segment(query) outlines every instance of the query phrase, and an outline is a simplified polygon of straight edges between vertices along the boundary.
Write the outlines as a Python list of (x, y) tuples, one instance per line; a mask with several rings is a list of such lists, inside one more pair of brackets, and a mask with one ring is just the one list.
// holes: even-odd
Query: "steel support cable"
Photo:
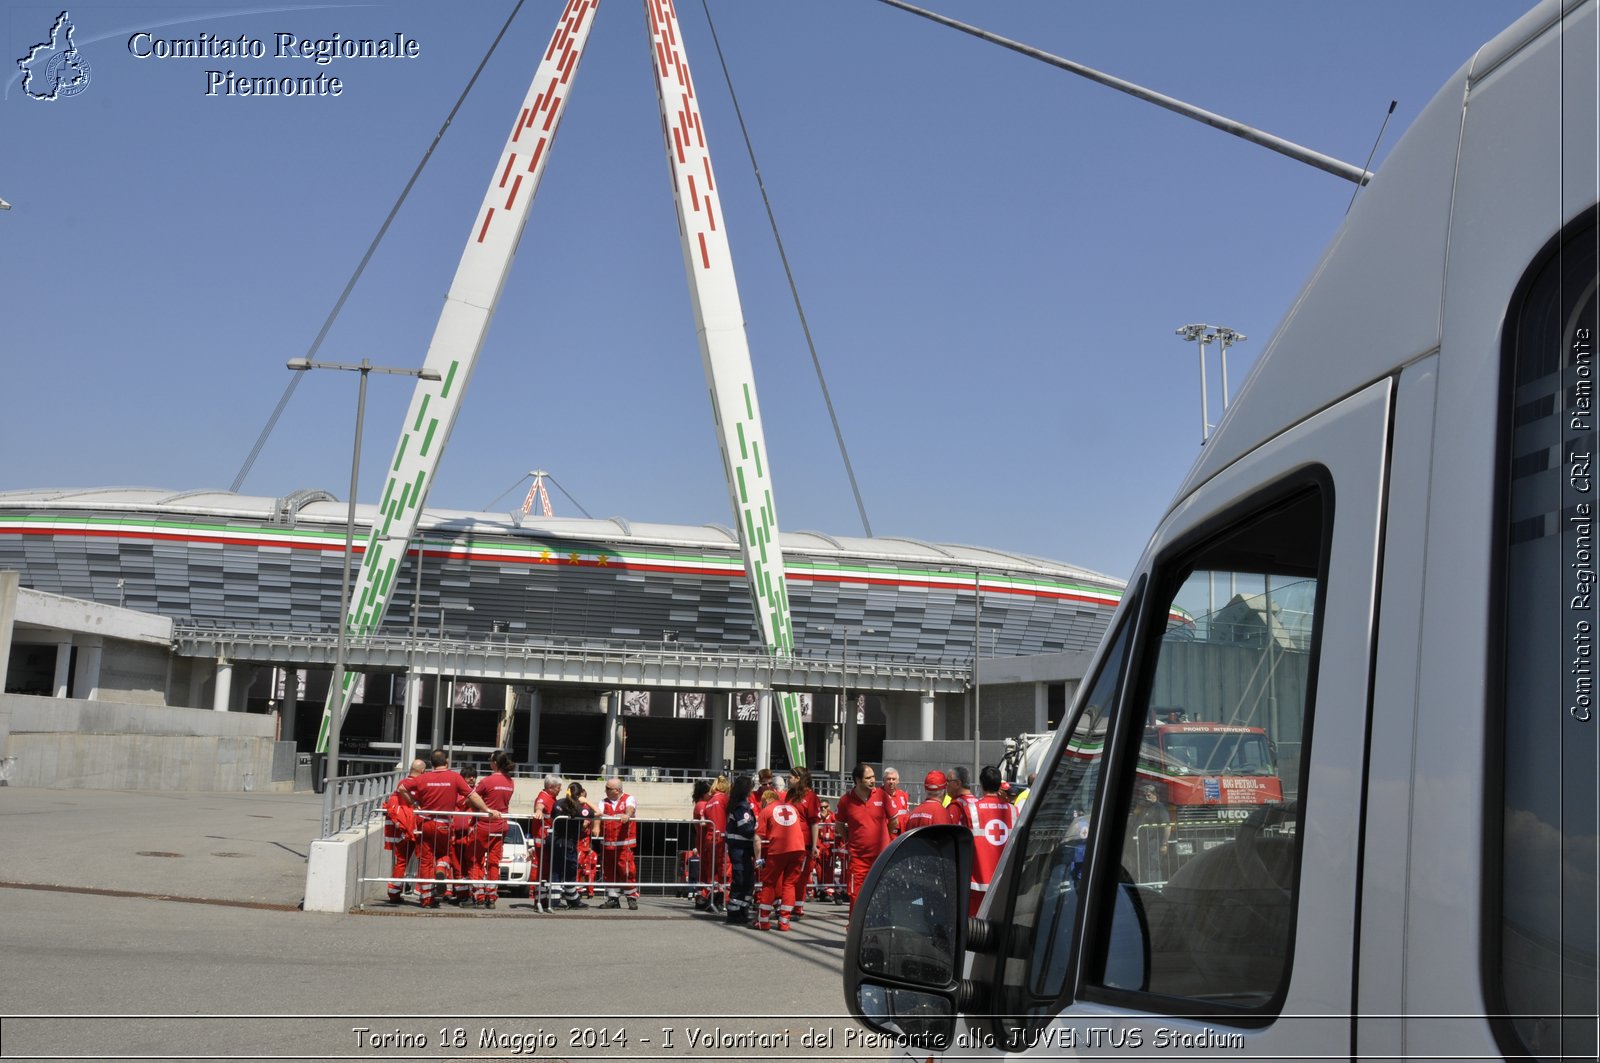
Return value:
[(878, 0), (885, 4), (1011, 50), (1164, 108), (1360, 185), (1368, 183), (1373, 175), (1369, 171), (1234, 120), (1042, 50), (919, 7), (904, 0)]
[(841, 455), (847, 476), (866, 536), (871, 538), (873, 534), (858, 484), (807, 319), (744, 119), (706, 0), (702, 0), (710, 32), (765, 209), (806, 342)]
[[(545, 479), (556, 487), (586, 518), (593, 519), (592, 515), (581, 505), (576, 498), (549, 473), (545, 473)], [(522, 477), (499, 495), (483, 508), (485, 512), (490, 511), (507, 495), (518, 488), (524, 482), (529, 479), (530, 474)]]
[[(524, 0), (518, 0), (422, 156), (399, 196), (368, 247), (304, 357), (308, 360), (313, 359), (375, 252), (441, 140), (523, 5)], [(302, 378), (307, 374), (295, 373), (232, 484), (231, 491), (238, 492), (264, 447)]]
[(594, 519), (590, 513), (585, 509), (571, 493), (552, 476), (547, 473), (545, 477), (547, 481), (556, 486), (568, 500), (572, 502), (577, 509), (582, 513), (585, 518)]

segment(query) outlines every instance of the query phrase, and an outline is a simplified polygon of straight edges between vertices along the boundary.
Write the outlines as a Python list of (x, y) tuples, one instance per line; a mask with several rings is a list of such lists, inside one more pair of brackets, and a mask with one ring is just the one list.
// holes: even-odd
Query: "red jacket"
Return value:
[(794, 852), (805, 852), (809, 845), (809, 829), (805, 819), (795, 805), (781, 799), (762, 809), (758, 818), (757, 835), (762, 839), (765, 854), (774, 856)]

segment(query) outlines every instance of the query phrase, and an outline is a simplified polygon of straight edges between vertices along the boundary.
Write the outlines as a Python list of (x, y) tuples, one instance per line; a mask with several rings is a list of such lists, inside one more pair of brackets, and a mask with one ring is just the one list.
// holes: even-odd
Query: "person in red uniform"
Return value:
[(959, 823), (959, 814), (953, 806), (946, 806), (944, 802), (947, 780), (942, 772), (935, 770), (928, 773), (923, 783), (925, 800), (907, 814), (907, 830), (931, 825)]
[(691, 795), (691, 836), (694, 840), (694, 849), (684, 853), (685, 882), (689, 883), (695, 910), (704, 910), (709, 906), (711, 893), (709, 887), (697, 884), (711, 881), (704, 871), (705, 861), (703, 854), (707, 847), (707, 836), (711, 828), (705, 817), (705, 807), (711, 791), (711, 781), (703, 779), (695, 782)]
[(947, 786), (946, 805), (955, 809), (960, 817), (960, 821), (970, 828), (975, 828), (975, 808), (978, 796), (970, 789), (970, 776), (966, 767), (957, 765), (947, 775)]
[(1005, 844), (1016, 821), (1017, 813), (1014, 805), (1000, 793), (1001, 776), (998, 768), (993, 765), (982, 768), (978, 778), (983, 793), (974, 804), (974, 855), (969, 914), (975, 916), (992, 880)]
[(726, 777), (720, 775), (711, 784), (710, 791), (702, 807), (702, 816), (706, 822), (702, 828), (700, 848), (700, 872), (703, 880), (708, 883), (706, 910), (713, 912), (722, 911), (728, 876), (725, 869), (727, 858), (725, 837), (729, 783)]
[(556, 775), (546, 774), (543, 779), (543, 787), (534, 800), (535, 809), (530, 824), (528, 852), (530, 864), (529, 872), (530, 892), (534, 899), (534, 910), (548, 915), (552, 910), (552, 882), (556, 876), (556, 868), (549, 836), (551, 826), (556, 816), (556, 806), (561, 788), (561, 780)]
[(873, 767), (863, 762), (856, 765), (852, 772), (854, 787), (839, 798), (835, 821), (846, 830), (845, 843), (849, 856), (849, 864), (846, 875), (851, 906), (872, 864), (889, 842), (890, 823), (881, 789), (875, 788), (876, 776)]
[(637, 845), (637, 825), (634, 821), (637, 808), (635, 799), (623, 791), (620, 778), (613, 777), (605, 782), (605, 797), (602, 803), (602, 856), (601, 877), (606, 884), (607, 899), (602, 908), (620, 908), (624, 895), (630, 910), (637, 910), (639, 893), (635, 857)]
[(835, 816), (828, 801), (822, 800), (820, 804), (821, 814), (817, 836), (817, 883), (823, 899), (833, 903), (843, 903), (844, 893), (836, 863), (837, 853), (837, 833), (835, 827)]
[[(419, 893), (423, 907), (438, 908), (439, 899), (435, 892), (434, 882), (440, 855), (448, 856), (451, 840), (451, 813), (456, 811), (458, 800), (465, 798), (468, 805), (478, 811), (490, 812), (482, 799), (468, 787), (463, 777), (448, 767), (448, 756), (441, 748), (431, 753), (432, 768), (424, 773), (401, 780), (395, 792), (404, 795), (415, 807), (430, 815), (419, 816), (420, 834), (418, 854), (420, 884)], [(489, 813), (496, 818), (500, 813)]]
[[(458, 815), (452, 817), (451, 844), (449, 859), (449, 871), (443, 877), (456, 880), (446, 892), (446, 899), (458, 906), (468, 903), (471, 896), (470, 877), (470, 867), (476, 856), (476, 817), (469, 814), (471, 807), (465, 797), (457, 800)], [(469, 788), (475, 790), (479, 779), (476, 772), (469, 768), (461, 773)]]
[[(757, 821), (756, 846), (760, 858), (764, 860), (773, 901), (762, 904), (758, 917), (757, 928), (765, 929), (776, 906), (776, 931), (790, 931), (790, 922), (803, 881), (802, 876), (811, 834), (806, 819), (789, 794), (784, 794), (764, 807)], [(791, 771), (791, 787), (795, 777)]]
[[(477, 907), (495, 908), (498, 898), (498, 882), (506, 828), (504, 818), (480, 818), (475, 825), (475, 844), (467, 876), (479, 884), (473, 887), (473, 902)], [(515, 791), (515, 784), (510, 775), (513, 765), (510, 754), (498, 750), (490, 757), (491, 773), (479, 781), (475, 791), (488, 807), (504, 816), (509, 810), (510, 801)]]
[(577, 866), (579, 879), (587, 884), (586, 895), (591, 898), (595, 896), (595, 883), (599, 870), (599, 856), (593, 849), (591, 835), (583, 834), (579, 836), (577, 847)]
[(884, 792), (887, 810), (894, 821), (892, 829), (894, 834), (906, 829), (906, 817), (909, 811), (910, 801), (910, 794), (900, 787), (899, 773), (895, 768), (886, 766), (883, 771), (881, 787)]
[(821, 823), (821, 805), (819, 797), (812, 788), (809, 769), (803, 766), (790, 768), (784, 799), (797, 810), (802, 820), (805, 842), (801, 868), (798, 873), (798, 886), (792, 914), (795, 919), (801, 918), (814, 864), (820, 860), (818, 834)]
[(756, 817), (755, 832), (751, 837), (754, 848), (754, 880), (753, 893), (755, 900), (756, 920), (753, 928), (760, 930), (771, 930), (771, 917), (777, 906), (777, 879), (763, 857), (759, 855), (759, 827), (763, 813), (778, 801), (780, 794), (775, 788), (765, 791), (757, 808), (752, 796), (751, 804)]
[[(395, 793), (390, 795), (385, 804), (386, 817), (385, 822), (384, 847), (393, 853), (393, 879), (387, 887), (387, 902), (392, 905), (401, 903), (411, 860), (416, 855), (419, 827), (410, 801)], [(409, 776), (419, 776), (426, 770), (426, 763), (419, 758), (412, 762)]]

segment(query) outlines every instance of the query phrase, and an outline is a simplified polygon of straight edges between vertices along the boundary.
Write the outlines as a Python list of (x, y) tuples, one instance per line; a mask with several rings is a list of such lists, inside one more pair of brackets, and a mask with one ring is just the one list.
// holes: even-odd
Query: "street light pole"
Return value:
[(1193, 323), (1176, 328), (1175, 333), (1186, 341), (1198, 343), (1199, 358), (1202, 426), (1202, 446), (1208, 441), (1212, 426), (1209, 420), (1208, 395), (1209, 390), (1205, 359), (1205, 347), (1214, 340), (1220, 343), (1222, 402), (1224, 413), (1229, 408), (1230, 402), (1226, 356), (1228, 347), (1247, 339), (1246, 335), (1230, 328), (1199, 323)]
[(1249, 337), (1230, 328), (1218, 326), (1214, 328), (1214, 334), (1219, 343), (1220, 350), (1222, 397), (1224, 413), (1230, 407), (1230, 401), (1227, 367), (1227, 354), (1228, 348), (1236, 343), (1244, 341)]
[(982, 766), (981, 749), (981, 678), (980, 671), (981, 649), (981, 618), (982, 602), (981, 571), (975, 573), (975, 616), (973, 666), (973, 682), (974, 782)]
[[(450, 685), (448, 736), (442, 745), (453, 759), (454, 724), (456, 693), (456, 677), (453, 673)], [(446, 609), (442, 603), (439, 611), (440, 633), (440, 676), (443, 669)], [(473, 612), (474, 608), (470, 603), (462, 602), (450, 606), (458, 611)], [(438, 720), (439, 704), (438, 681), (436, 681), (435, 731), (439, 731)]]
[(854, 709), (849, 700), (848, 640), (851, 633), (859, 635), (876, 633), (876, 629), (868, 627), (850, 627), (842, 625), (818, 625), (817, 630), (830, 633), (838, 631), (842, 638), (840, 711), (839, 722), (841, 733), (841, 769), (847, 772), (854, 766), (850, 759), (855, 747), (850, 740), (854, 735), (856, 727)]
[(336, 660), (330, 697), (331, 705), (327, 736), (327, 762), (324, 778), (326, 783), (338, 777), (340, 742), (343, 716), (345, 712), (351, 569), (357, 495), (359, 486), (360, 460), (368, 377), (371, 372), (409, 376), (434, 381), (442, 378), (436, 369), (377, 367), (365, 358), (357, 365), (313, 361), (304, 357), (287, 361), (287, 368), (296, 372), (324, 369), (358, 372), (360, 379), (356, 411), (351, 467), (351, 480), (347, 511), (345, 546), (342, 565), (339, 624), (336, 637)]

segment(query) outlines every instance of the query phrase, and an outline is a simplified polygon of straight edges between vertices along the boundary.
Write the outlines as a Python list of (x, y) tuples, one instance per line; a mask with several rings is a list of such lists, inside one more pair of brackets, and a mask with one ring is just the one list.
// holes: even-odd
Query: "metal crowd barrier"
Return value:
[[(703, 852), (701, 842), (712, 823), (705, 819), (642, 820), (635, 817), (634, 878), (604, 874), (607, 868), (602, 825), (622, 817), (554, 817), (542, 837), (534, 837), (538, 828), (529, 814), (507, 814), (501, 818), (519, 823), (527, 838), (529, 860), (537, 863), (526, 882), (496, 879), (496, 890), (502, 898), (524, 896), (555, 901), (567, 897), (603, 899), (609, 889), (625, 893), (636, 886), (642, 895), (694, 899), (701, 891), (727, 890), (726, 844), (722, 834)], [(364, 849), (357, 878), (360, 883), (402, 884), (415, 892), (425, 883), (449, 891), (484, 884), (464, 872), (441, 879), (420, 878), (417, 856), (412, 854), (405, 876), (391, 877), (393, 859), (384, 848), (381, 867), (372, 868)], [(459, 818), (482, 819), (487, 814), (469, 811), (432, 812), (415, 809), (416, 817), (452, 820)], [(830, 888), (842, 874), (842, 867), (818, 879), (818, 889)], [(838, 829), (837, 853), (844, 852), (844, 830)], [(579, 839), (588, 837), (587, 858)], [(381, 821), (383, 814), (380, 806), (373, 814)], [(565, 859), (570, 848), (574, 859)], [(387, 796), (395, 782), (391, 777)]]
[[(711, 869), (699, 870), (702, 831), (711, 827), (708, 820), (633, 820), (636, 838), (633, 848), (634, 877), (631, 881), (616, 875), (607, 878), (602, 869), (606, 868), (604, 824), (622, 817), (597, 815), (588, 819), (558, 815), (550, 823), (543, 841), (543, 854), (551, 858), (540, 860), (539, 888), (553, 896), (572, 886), (586, 896), (591, 888), (597, 895), (609, 889), (624, 890), (637, 886), (642, 894), (690, 896), (694, 891), (720, 884), (712, 880)], [(589, 849), (597, 857), (592, 875), (583, 868), (581, 837), (589, 829)], [(714, 852), (719, 863), (725, 851), (725, 843), (719, 837)], [(569, 851), (573, 856), (572, 862), (564, 858)]]
[(367, 822), (376, 814), (381, 814), (381, 806), (398, 784), (401, 773), (392, 770), (383, 772), (352, 776), (338, 776), (329, 780), (324, 792), (321, 838), (328, 838), (350, 828)]
[[(407, 875), (400, 877), (392, 877), (393, 858), (388, 855), (390, 850), (385, 846), (382, 867), (374, 874), (367, 860), (367, 850), (363, 848), (357, 882), (365, 883), (399, 883), (414, 888), (425, 882), (451, 889), (459, 886), (469, 888), (483, 884), (483, 880), (475, 880), (465, 873), (453, 877), (424, 879), (419, 876), (418, 856), (413, 852), (408, 862)], [(488, 814), (467, 810), (440, 812), (419, 809), (412, 810), (418, 820), (427, 819), (454, 821), (459, 817), (470, 817), (476, 826), (476, 819), (488, 818)], [(534, 850), (530, 815), (507, 814), (499, 817), (504, 820), (518, 822), (528, 840), (530, 859)], [(534, 885), (531, 875), (527, 882), (510, 882), (503, 878), (496, 880), (497, 892), (502, 894), (526, 888), (531, 891)], [(380, 820), (384, 817), (381, 809), (376, 815)], [(503, 858), (502, 869), (506, 866)]]

